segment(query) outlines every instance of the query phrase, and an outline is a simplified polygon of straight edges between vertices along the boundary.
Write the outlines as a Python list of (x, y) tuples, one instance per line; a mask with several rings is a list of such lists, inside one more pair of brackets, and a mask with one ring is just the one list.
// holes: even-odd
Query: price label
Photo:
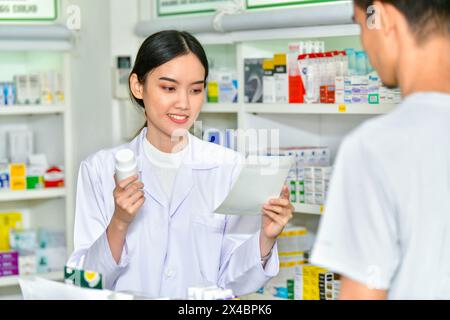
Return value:
[(339, 113), (346, 113), (347, 109), (347, 106), (345, 104), (341, 104), (340, 106), (339, 104)]

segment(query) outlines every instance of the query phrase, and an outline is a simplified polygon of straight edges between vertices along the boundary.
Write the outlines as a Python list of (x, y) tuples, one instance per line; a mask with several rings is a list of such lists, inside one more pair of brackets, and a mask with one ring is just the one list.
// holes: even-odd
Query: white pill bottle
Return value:
[(130, 177), (138, 174), (137, 161), (134, 154), (132, 150), (128, 149), (124, 149), (117, 152), (115, 156), (115, 166), (116, 178), (118, 182), (122, 181)]

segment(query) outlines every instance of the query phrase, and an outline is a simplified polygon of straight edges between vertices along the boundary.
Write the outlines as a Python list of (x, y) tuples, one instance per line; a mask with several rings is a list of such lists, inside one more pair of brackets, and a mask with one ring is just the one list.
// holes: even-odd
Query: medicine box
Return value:
[(244, 59), (244, 74), (245, 82), (244, 80), (245, 99), (245, 103), (263, 103), (263, 63), (264, 59)]
[(98, 289), (103, 289), (103, 278), (102, 274), (96, 272), (84, 270), (77, 269), (65, 266), (64, 271), (64, 275), (65, 283), (72, 284), (83, 288)]

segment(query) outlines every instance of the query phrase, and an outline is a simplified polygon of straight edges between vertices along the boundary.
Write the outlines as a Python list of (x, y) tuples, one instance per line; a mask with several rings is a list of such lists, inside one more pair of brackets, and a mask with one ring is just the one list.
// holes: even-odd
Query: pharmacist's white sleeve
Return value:
[(69, 266), (76, 268), (98, 272), (103, 275), (105, 289), (114, 290), (115, 283), (123, 270), (127, 267), (129, 260), (126, 243), (119, 264), (117, 264), (112, 255), (107, 238), (106, 231), (111, 219), (107, 213), (105, 202), (101, 186), (99, 181), (95, 163), (87, 161), (81, 163), (79, 176), (78, 178), (74, 235), (74, 245), (75, 249), (67, 264)]
[(324, 215), (321, 221), (319, 232), (313, 251), (311, 259), (312, 263), (326, 268), (367, 286), (373, 289), (388, 290), (399, 263), (400, 258), (396, 207), (391, 190), (391, 184), (378, 159), (383, 156), (370, 148), (370, 141), (365, 141), (357, 131), (344, 140), (337, 158)]

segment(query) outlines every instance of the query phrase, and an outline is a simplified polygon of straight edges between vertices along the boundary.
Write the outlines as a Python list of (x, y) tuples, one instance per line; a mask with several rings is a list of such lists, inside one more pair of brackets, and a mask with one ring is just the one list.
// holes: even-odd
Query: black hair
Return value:
[[(387, 3), (392, 5), (398, 9), (406, 18), (411, 28), (412, 32), (416, 35), (418, 40), (421, 41), (426, 40), (428, 36), (438, 33), (445, 35), (450, 35), (450, 0), (377, 0), (383, 3)], [(374, 0), (354, 0), (354, 3), (359, 7), (365, 10), (374, 4)]]
[[(136, 74), (140, 83), (144, 84), (149, 73), (160, 66), (178, 57), (192, 53), (198, 58), (205, 69), (205, 86), (209, 73), (209, 66), (207, 56), (204, 49), (198, 40), (194, 36), (187, 32), (183, 32), (174, 30), (168, 30), (156, 33), (150, 36), (142, 43), (135, 60), (134, 66), (131, 72), (130, 77), (134, 74)], [(135, 97), (132, 93), (130, 88), (130, 94), (133, 101), (145, 110), (144, 101)]]

